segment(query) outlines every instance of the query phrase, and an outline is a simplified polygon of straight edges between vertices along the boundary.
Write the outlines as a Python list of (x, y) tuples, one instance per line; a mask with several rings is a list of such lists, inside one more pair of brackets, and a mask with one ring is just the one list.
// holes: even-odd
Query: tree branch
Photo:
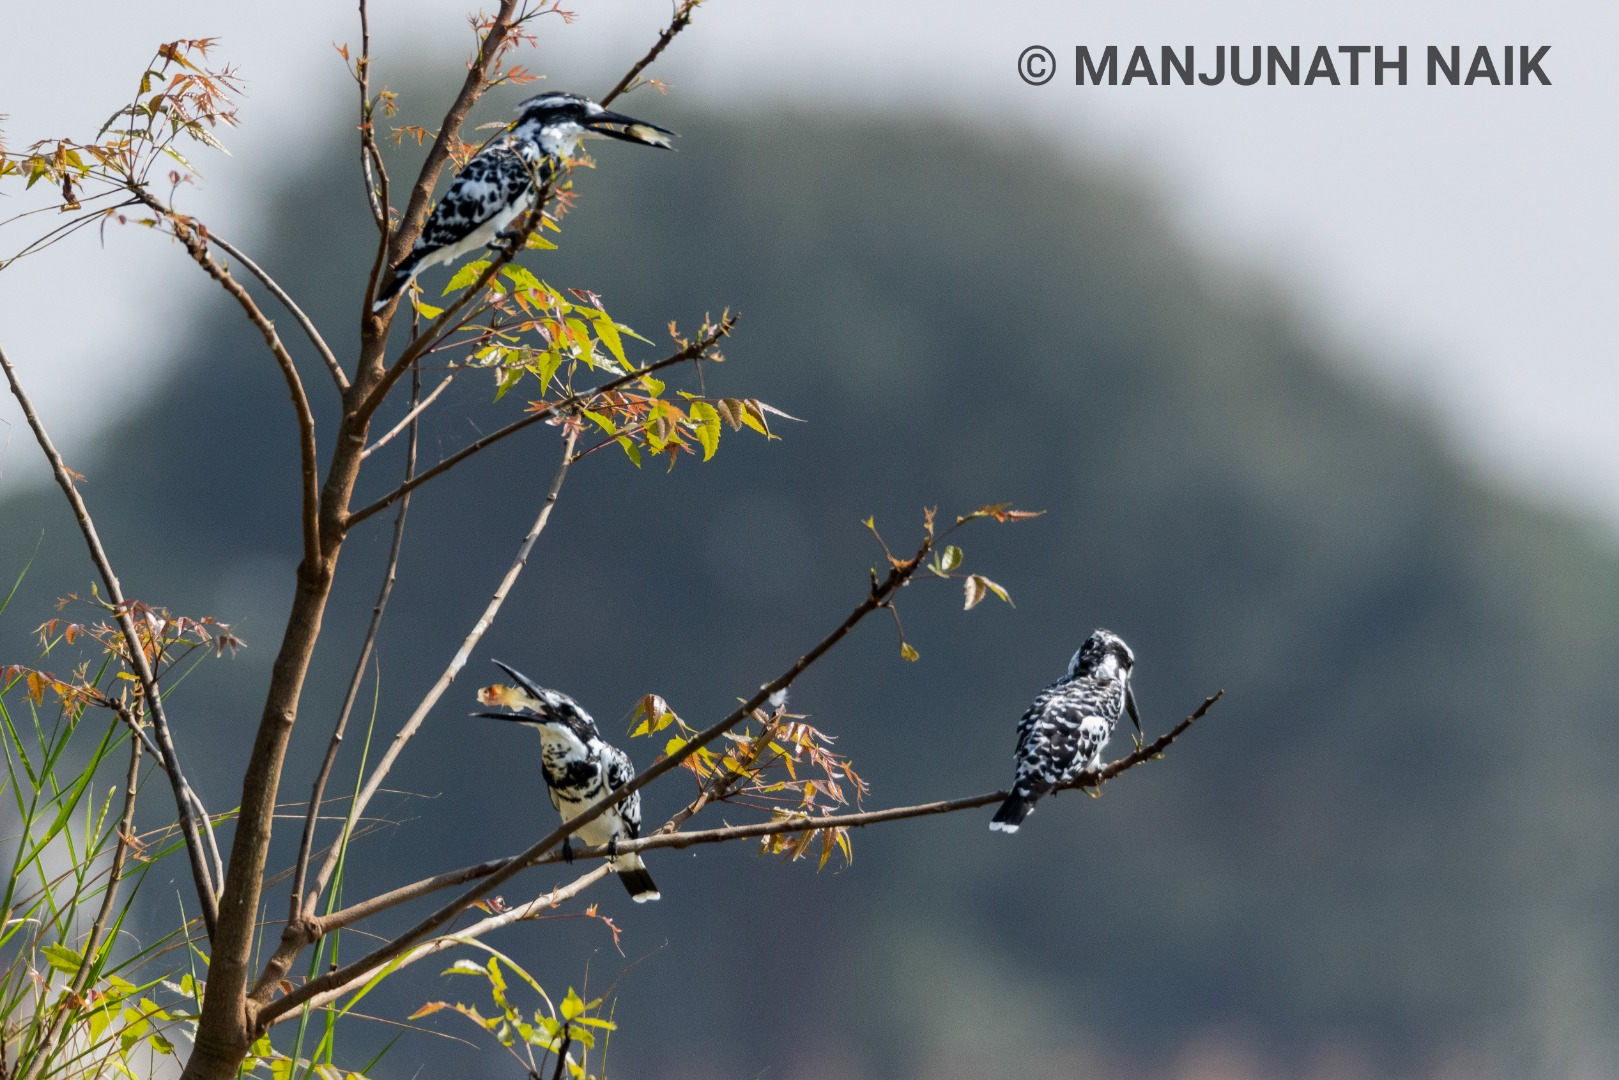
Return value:
[[(477, 57), (468, 67), (468, 73), (456, 97), (447, 111), (411, 191), (399, 228), (392, 237), (386, 262), (390, 265), (397, 264), (408, 253), (425, 223), (434, 187), (449, 157), (449, 149), (471, 109), (482, 94), (506, 38), (514, 26), (518, 0), (501, 0), (498, 10), (480, 45)], [(366, 310), (369, 315), (369, 297)]]
[(266, 1004), (257, 1017), (260, 1031), (276, 1017), (335, 987), (345, 986), (390, 962), (439, 930), (482, 897), (529, 866), (577, 830), (672, 769), (735, 726), (777, 692), (787, 689), (800, 674), (827, 653), (870, 613), (887, 605), (904, 585), (922, 568), (935, 540), (928, 535), (910, 560), (893, 560), (887, 575), (879, 580), (875, 575), (868, 597), (850, 613), (838, 627), (726, 717), (701, 732), (678, 751), (659, 760), (627, 784), (603, 796), (453, 900), (410, 929), (356, 961), (320, 976), (282, 998)]
[(345, 524), (346, 530), (385, 509), (394, 502), (491, 445), (534, 424), (553, 419), (592, 397), (620, 388), (644, 376), (671, 366), (701, 358), (707, 350), (732, 331), (740, 316), (728, 314), (707, 334), (691, 342), (677, 353), (644, 367), (617, 377), (592, 390), (568, 396), (547, 408), (531, 413), (473, 442), (377, 500), (348, 515)]
[[(448, 386), (457, 373), (452, 370), (425, 398), (413, 402), (411, 409), (395, 426), (364, 449), (361, 455), (362, 460), (366, 459), (408, 427), (414, 427), (416, 420)], [(407, 475), (407, 481), (412, 478)]]
[(379, 963), (339, 985), (330, 986), (310, 995), (297, 1006), (281, 1011), (275, 1009), (281, 1000), (261, 1014), (261, 1023), (267, 1028), (292, 1017), (300, 1006), (316, 1008), (326, 1005), (363, 985), (385, 969), (392, 972), (465, 942), (481, 938), (491, 932), (540, 915), (582, 892), (611, 873), (611, 868), (605, 862), (563, 886), (559, 886), (524, 904), (481, 920), (458, 932), (422, 943), (390, 961)]
[(37, 415), (6, 352), (0, 346), (0, 362), (12, 390), (72, 510), (107, 593), (107, 598), (129, 650), (131, 667), (135, 670), (176, 802), (179, 819), (207, 931), (212, 939), (216, 923), (218, 910), (192, 809), (184, 793), (188, 788), (175, 751), (160, 692), (118, 580), (88, 510), (73, 481), (72, 476)]
[(142, 188), (134, 187), (132, 191), (142, 202), (169, 222), (173, 233), (198, 265), (236, 300), (250, 322), (257, 328), (281, 370), (294, 406), (300, 437), (303, 553), (306, 564), (316, 565), (321, 561), (319, 479), (315, 421), (296, 366), (274, 327), (242, 285), (209, 255), (205, 232), (197, 225), (149, 195)]
[[(485, 609), (437, 681), (396, 734), (351, 805), (341, 835), (346, 835), (381, 785), (400, 753), (463, 667), (473, 649), (494, 620), (548, 522), (570, 467), (577, 431), (570, 429), (564, 441), (563, 456), (535, 521)], [(252, 998), (264, 1002), (305, 945), (319, 938), (310, 934), (314, 905), (334, 873), (341, 846), (341, 841), (329, 848), (311, 888), (304, 899), (304, 912), (289, 923), (278, 949), (255, 984)]]
[[(1010, 792), (1003, 790), (967, 797), (875, 811), (809, 817), (797, 815), (767, 821), (692, 832), (669, 831), (667, 826), (652, 835), (635, 840), (621, 840), (616, 847), (617, 854), (727, 842), (741, 839), (841, 827), (852, 828), (976, 808), (1004, 801)], [(347, 927), (378, 913), (440, 890), (488, 877), (520, 856), (486, 861), (411, 883), (335, 912), (319, 920), (314, 928), (323, 934)], [(1085, 774), (1054, 789), (1097, 788), (1135, 767), (1159, 757), (1224, 695), (1222, 690), (1207, 698), (1195, 711), (1155, 741), (1109, 764), (1098, 772)], [(606, 845), (584, 846), (572, 845), (573, 859), (607, 856)], [(561, 853), (549, 853), (532, 860), (528, 865), (543, 865), (562, 861)], [(671, 819), (675, 825), (692, 815)]]
[(367, 0), (358, 0), (361, 34), (361, 51), (355, 72), (360, 98), (361, 113), (360, 122), (362, 175), (366, 185), (367, 200), (380, 233), (363, 297), (363, 309), (368, 312), (373, 301), (378, 280), (386, 268), (390, 239), (390, 179), (375, 136), (375, 104), (369, 96), (370, 48)]
[(654, 45), (601, 100), (602, 105), (609, 105), (618, 97), (629, 90), (643, 71), (654, 62), (679, 32), (691, 23), (695, 9), (702, 0), (684, 0), (678, 6), (668, 27), (662, 32)]
[(313, 323), (279, 283), (243, 252), (210, 231), (207, 235), (207, 242), (216, 246), (247, 268), (288, 311), (304, 332), (332, 375), (335, 385), (340, 393), (348, 389), (349, 381), (332, 351)]
[[(369, 625), (329, 743), (312, 788), (292, 879), (293, 883), (289, 905), (289, 926), (296, 922), (303, 910), (303, 895), (315, 831), (326, 784), (345, 735), (346, 726), (363, 680), (395, 581), (410, 499), (402, 499), (396, 518), (382, 582)], [(406, 459), (405, 478), (407, 482), (415, 473), (418, 443), (418, 427), (413, 408)], [(413, 405), (420, 396), (420, 371), (413, 373)]]

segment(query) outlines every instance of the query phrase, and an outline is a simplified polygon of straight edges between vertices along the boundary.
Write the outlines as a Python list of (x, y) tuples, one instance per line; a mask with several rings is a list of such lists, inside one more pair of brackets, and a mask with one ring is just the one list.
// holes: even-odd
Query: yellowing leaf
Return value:
[(1012, 601), (1004, 588), (981, 575), (975, 574), (969, 576), (964, 583), (965, 593), (965, 610), (970, 610), (981, 602), (989, 592), (1010, 605)]
[(441, 295), (447, 295), (454, 291), (465, 288), (475, 283), (488, 268), (490, 264), (488, 260), (474, 260), (464, 265), (454, 274)]
[(980, 575), (970, 575), (964, 582), (965, 601), (964, 610), (970, 610), (977, 606), (985, 597), (987, 591), (985, 587), (984, 580)]
[(910, 662), (914, 662), (920, 659), (920, 654), (914, 647), (907, 642), (902, 642), (901, 649), (901, 653), (902, 659)]
[(714, 406), (704, 401), (694, 401), (690, 407), (690, 416), (695, 428), (695, 433), (704, 451), (704, 461), (710, 460), (716, 451), (721, 431), (721, 418)]

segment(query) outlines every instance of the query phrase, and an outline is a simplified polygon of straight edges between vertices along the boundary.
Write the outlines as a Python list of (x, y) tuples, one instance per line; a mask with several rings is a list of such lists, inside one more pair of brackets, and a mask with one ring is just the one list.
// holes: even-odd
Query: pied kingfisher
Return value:
[(483, 147), (456, 177), (431, 214), (411, 252), (392, 269), (393, 279), (380, 290), (372, 309), (379, 313), (422, 271), (434, 265), (447, 264), (480, 247), (508, 245), (519, 239), (504, 229), (533, 207), (539, 188), (550, 182), (564, 161), (572, 155), (581, 136), (598, 135), (672, 150), (670, 131), (609, 110), (595, 102), (575, 94), (551, 92), (522, 101), (519, 118), (506, 133)]
[[(482, 704), (503, 706), (513, 712), (473, 714), (519, 723), (537, 729), (542, 739), (541, 771), (553, 806), (565, 822), (609, 792), (628, 784), (635, 776), (634, 766), (624, 752), (602, 740), (590, 715), (566, 694), (540, 687), (512, 667), (495, 660), (518, 686), (492, 685), (477, 691)], [(607, 845), (612, 867), (637, 903), (660, 899), (660, 894), (639, 854), (616, 855), (618, 840), (639, 838), (642, 818), (639, 791), (579, 828), (577, 834), (586, 845)], [(565, 860), (572, 861), (571, 838), (563, 841), (562, 852)]]
[(1013, 789), (990, 823), (989, 829), (1015, 833), (1036, 802), (1055, 787), (1101, 768), (1100, 757), (1122, 714), (1127, 710), (1138, 731), (1142, 727), (1129, 680), (1135, 656), (1121, 638), (1104, 629), (1095, 630), (1072, 657), (1066, 676), (1042, 690), (1020, 720), (1014, 760), (1016, 767)]

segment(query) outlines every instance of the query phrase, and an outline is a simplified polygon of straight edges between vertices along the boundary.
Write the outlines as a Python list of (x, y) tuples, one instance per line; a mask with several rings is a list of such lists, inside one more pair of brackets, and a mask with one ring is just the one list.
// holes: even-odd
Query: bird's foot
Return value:
[(518, 251), (518, 245), (523, 238), (520, 234), (509, 231), (503, 231), (496, 234), (487, 244), (487, 248), (501, 255), (514, 256)]
[(570, 837), (564, 839), (561, 849), (562, 856), (564, 863), (571, 864), (574, 860), (574, 855)]
[(617, 858), (618, 852), (618, 837), (614, 836), (609, 840), (607, 848), (608, 859), (613, 860)]

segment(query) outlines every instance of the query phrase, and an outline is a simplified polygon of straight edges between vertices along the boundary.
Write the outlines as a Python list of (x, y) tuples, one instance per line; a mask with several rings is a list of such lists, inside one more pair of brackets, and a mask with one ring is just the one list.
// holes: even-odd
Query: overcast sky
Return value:
[[(814, 107), (956, 112), (1133, 172), (1162, 193), (1185, 229), (1221, 258), (1270, 270), (1359, 364), (1434, 405), (1466, 454), (1541, 497), (1587, 509), (1619, 528), (1619, 206), (1612, 43), (1619, 38), (1619, 7), (1562, 0), (1528, 3), (1145, 0), (1000, 0), (995, 4), (924, 0), (711, 0), (656, 72), (694, 100), (752, 106), (787, 99)], [(12, 150), (45, 134), (93, 132), (140, 71), (156, 42), (180, 36), (221, 36), (219, 56), (240, 67), (251, 85), (229, 158), (206, 163), (207, 184), (190, 205), (224, 235), (248, 243), (270, 226), (234, 194), (289, 166), (286, 156), (310, 120), (354, 107), (333, 43), (357, 39), (352, 8), (324, 0), (287, 0), (274, 6), (155, 0), (132, 18), (129, 4), (84, 0), (69, 29), (43, 5), (10, 5), (0, 42), (0, 124)], [(127, 402), (166, 354), (158, 341), (203, 283), (166, 245), (133, 230), (108, 234), (104, 256), (91, 235), (0, 274), (0, 341), (24, 370), (48, 419), (71, 451)], [(1409, 85), (1313, 86), (1074, 86), (1073, 53), (1077, 45), (1130, 47), (1193, 44), (1203, 65), (1216, 45), (1301, 45), (1305, 59), (1326, 44), (1347, 84), (1346, 45), (1408, 46)], [(575, 25), (547, 24), (535, 69), (564, 54), (572, 71), (595, 70), (585, 89), (601, 89), (648, 44), (669, 12), (668, 0), (574, 0)], [(454, 0), (374, 0), (372, 20), (379, 79), (399, 81), (407, 63), (463, 61), (470, 37)], [(1477, 46), (1544, 45), (1549, 86), (1425, 86), (1427, 45)], [(17, 429), (0, 459), (0, 486), (38, 476), (31, 439)], [(1018, 54), (1038, 43), (1057, 56), (1056, 78), (1030, 87), (1017, 75)], [(7, 255), (21, 235), (13, 225), (0, 233)], [(19, 205), (9, 189), (0, 218)], [(8, 399), (0, 418), (20, 419)]]

